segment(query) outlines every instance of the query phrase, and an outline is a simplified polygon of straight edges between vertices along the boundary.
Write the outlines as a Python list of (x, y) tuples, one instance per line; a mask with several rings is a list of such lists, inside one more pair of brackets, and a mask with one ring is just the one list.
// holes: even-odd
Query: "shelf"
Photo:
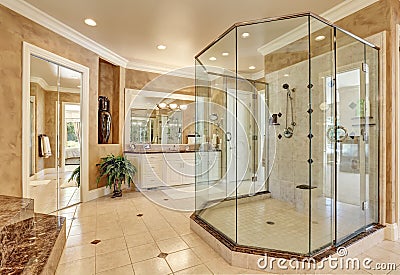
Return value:
[(368, 126), (374, 126), (377, 124), (375, 123), (362, 123), (358, 124), (354, 124), (351, 126), (355, 127)]
[(371, 116), (367, 116), (369, 117), (355, 117), (351, 118), (351, 120), (366, 119), (373, 119), (373, 117)]

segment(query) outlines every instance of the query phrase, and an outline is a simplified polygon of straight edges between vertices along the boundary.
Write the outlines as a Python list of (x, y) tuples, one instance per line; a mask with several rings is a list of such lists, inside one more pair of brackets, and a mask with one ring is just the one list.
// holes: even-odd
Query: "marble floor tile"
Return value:
[(160, 250), (165, 253), (171, 253), (186, 249), (188, 249), (189, 248), (185, 242), (179, 237), (173, 237), (175, 238), (165, 239), (167, 240), (158, 241), (157, 244)]
[(90, 233), (86, 233), (78, 235), (68, 237), (66, 243), (66, 247), (71, 247), (76, 246), (87, 245), (95, 239), (95, 232), (88, 232)]
[(150, 243), (152, 244), (147, 244), (140, 246), (133, 247), (129, 248), (129, 253), (131, 260), (132, 263), (134, 263), (146, 260), (157, 257), (160, 253), (161, 252), (157, 245), (154, 243)]
[(180, 251), (167, 255), (166, 259), (171, 268), (174, 272), (189, 268), (197, 265), (201, 264), (201, 261), (191, 249), (187, 249), (185, 250)]
[(150, 232), (152, 235), (155, 241), (159, 241), (175, 237), (178, 237), (178, 234), (171, 228), (166, 228), (168, 229), (163, 229), (151, 231)]
[(182, 235), (181, 238), (187, 243), (189, 247), (195, 247), (201, 245), (208, 245), (195, 233), (189, 233), (191, 234)]
[(129, 255), (128, 250), (124, 250), (116, 251), (102, 254), (98, 255), (96, 255), (96, 271), (97, 273), (108, 270), (120, 267), (131, 264), (130, 258)]
[(199, 265), (186, 269), (173, 273), (177, 275), (192, 274), (213, 274), (204, 264), (200, 264), (202, 265)]
[(101, 272), (96, 273), (96, 274), (101, 275), (133, 275), (135, 274), (133, 270), (133, 268), (131, 264), (124, 266), (116, 268), (115, 268)]
[(66, 247), (64, 250), (62, 255), (60, 259), (60, 263), (72, 262), (78, 260), (86, 258), (90, 258), (95, 256), (95, 246), (91, 244), (88, 244), (80, 246)]
[(135, 273), (135, 275), (163, 275), (170, 274), (173, 272), (172, 271), (167, 263), (164, 259), (158, 258), (154, 258), (145, 261), (139, 262), (133, 264), (133, 268)]
[[(57, 270), (57, 274), (149, 274), (153, 275), (164, 274), (229, 274), (262, 274), (261, 271), (244, 269), (231, 266), (196, 234), (190, 230), (190, 218), (191, 212), (179, 212), (164, 208), (154, 204), (138, 192), (133, 192), (115, 201), (106, 197), (66, 209), (65, 213), (72, 219), (66, 220), (71, 226), (64, 251)], [(269, 235), (269, 243), (277, 246), (281, 245), (297, 247), (303, 244), (302, 236), (307, 232), (306, 227), (299, 226), (305, 223), (303, 214), (294, 210), (282, 211), (286, 204), (276, 200), (266, 210), (258, 204), (256, 211), (266, 211), (267, 216), (263, 218), (260, 231), (254, 231), (251, 224), (244, 224), (239, 233), (239, 239), (250, 243), (255, 241), (260, 242), (265, 241), (263, 235), (266, 231)], [(359, 256), (369, 256), (377, 262), (385, 262), (396, 261), (400, 256), (399, 241), (395, 242), (385, 241)], [(325, 238), (323, 227), (331, 225), (322, 218), (324, 214), (315, 213), (313, 219), (318, 219), (318, 224), (313, 224), (313, 232), (320, 237), (314, 240), (323, 242)], [(234, 226), (234, 220), (230, 220), (230, 210), (218, 210), (227, 215), (220, 217), (218, 213), (209, 213), (210, 217), (225, 227)], [(258, 215), (240, 204), (241, 219), (252, 219), (256, 223)], [(292, 239), (281, 240), (277, 229), (284, 225), (293, 235)], [(343, 274), (343, 270), (333, 270), (325, 269), (322, 274)], [(264, 220), (274, 218), (275, 226), (267, 225)], [(369, 274), (373, 273), (366, 270), (360, 270), (357, 274)], [(165, 258), (157, 257), (161, 252), (169, 253)], [(89, 243), (96, 239), (102, 240), (96, 245)], [(397, 270), (389, 274), (400, 274)], [(288, 215), (294, 218), (289, 222)], [(349, 275), (357, 272), (348, 271)], [(247, 231), (254, 233), (245, 235)], [(376, 274), (386, 274), (377, 271)], [(137, 214), (144, 214), (139, 218)]]
[(125, 238), (126, 244), (128, 248), (134, 247), (151, 243), (154, 243), (154, 240), (152, 236), (149, 232), (146, 232), (142, 233), (130, 235), (126, 235), (124, 236)]
[(118, 238), (109, 239), (105, 240), (101, 240), (101, 242), (95, 245), (94, 244), (95, 248), (96, 255), (103, 254), (111, 252), (118, 251), (122, 250), (127, 249), (126, 243), (124, 237), (120, 237)]
[(59, 265), (56, 272), (56, 275), (62, 275), (81, 274), (90, 275), (95, 274), (95, 257), (90, 257), (92, 258), (87, 258), (78, 260), (71, 262), (60, 264)]

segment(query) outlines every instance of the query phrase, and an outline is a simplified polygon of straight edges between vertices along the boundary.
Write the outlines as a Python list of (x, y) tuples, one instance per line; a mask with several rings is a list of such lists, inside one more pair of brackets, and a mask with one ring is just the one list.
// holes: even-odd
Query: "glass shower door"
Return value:
[(335, 102), (336, 118), (335, 126), (328, 133), (329, 138), (336, 140), (336, 167), (335, 171), (336, 195), (336, 243), (341, 243), (365, 227), (366, 223), (366, 210), (368, 206), (366, 195), (367, 193), (367, 181), (368, 177), (366, 168), (369, 160), (369, 147), (367, 134), (370, 117), (370, 104), (366, 92), (368, 66), (365, 61), (365, 45), (359, 42), (338, 30), (337, 31), (337, 43), (336, 56), (337, 68), (335, 86), (336, 84), (336, 98)]

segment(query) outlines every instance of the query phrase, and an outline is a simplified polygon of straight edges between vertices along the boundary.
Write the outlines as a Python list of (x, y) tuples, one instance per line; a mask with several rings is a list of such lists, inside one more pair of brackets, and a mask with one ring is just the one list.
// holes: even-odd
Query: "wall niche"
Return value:
[[(119, 124), (120, 116), (120, 107), (120, 78), (121, 68), (103, 59), (99, 58), (99, 67), (98, 96), (104, 96), (108, 98), (110, 102), (111, 125), (111, 129), (110, 136), (108, 140), (107, 144), (119, 144), (120, 138), (120, 122)], [(100, 144), (100, 139), (98, 136), (98, 140)]]

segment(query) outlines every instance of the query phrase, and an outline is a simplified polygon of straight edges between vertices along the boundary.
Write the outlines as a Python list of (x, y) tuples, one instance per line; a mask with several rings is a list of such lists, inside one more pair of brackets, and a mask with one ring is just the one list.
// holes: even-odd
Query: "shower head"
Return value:
[(285, 83), (285, 85), (284, 83), (282, 87), (284, 87), (282, 88), (288, 90), (289, 88), (289, 84)]

